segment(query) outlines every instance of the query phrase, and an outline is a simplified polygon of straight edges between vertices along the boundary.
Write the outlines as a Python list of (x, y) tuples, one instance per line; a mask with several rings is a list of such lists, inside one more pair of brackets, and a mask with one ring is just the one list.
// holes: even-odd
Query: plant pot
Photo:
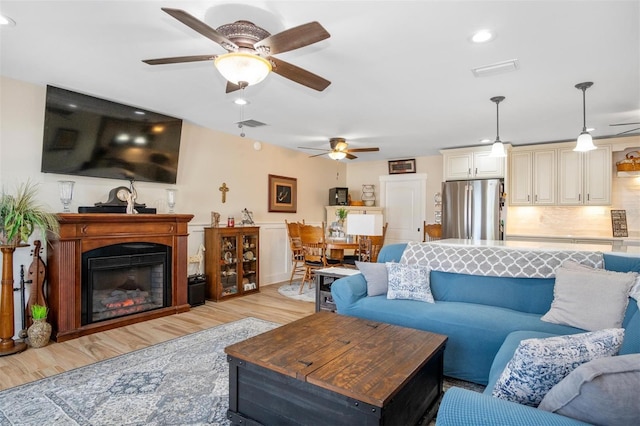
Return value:
[(52, 326), (44, 319), (34, 319), (32, 325), (27, 329), (27, 333), (29, 341), (29, 345), (34, 348), (38, 348), (46, 346), (49, 342), (52, 330)]

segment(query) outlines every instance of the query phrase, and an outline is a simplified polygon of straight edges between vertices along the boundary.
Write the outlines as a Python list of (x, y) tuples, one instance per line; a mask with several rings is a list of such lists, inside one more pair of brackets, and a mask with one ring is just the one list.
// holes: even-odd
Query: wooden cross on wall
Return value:
[(226, 201), (226, 194), (230, 189), (225, 185), (227, 184), (223, 182), (223, 183), (221, 187), (219, 187), (219, 191), (221, 191), (222, 203), (225, 203)]

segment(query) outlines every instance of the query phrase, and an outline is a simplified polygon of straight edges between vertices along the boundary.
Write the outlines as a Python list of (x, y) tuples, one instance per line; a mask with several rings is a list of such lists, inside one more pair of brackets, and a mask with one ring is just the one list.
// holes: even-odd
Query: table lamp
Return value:
[(356, 235), (364, 238), (359, 238), (360, 247), (359, 252), (360, 261), (369, 261), (372, 247), (370, 236), (379, 236), (383, 235), (383, 216), (378, 214), (349, 214), (347, 220), (347, 234), (352, 235)]

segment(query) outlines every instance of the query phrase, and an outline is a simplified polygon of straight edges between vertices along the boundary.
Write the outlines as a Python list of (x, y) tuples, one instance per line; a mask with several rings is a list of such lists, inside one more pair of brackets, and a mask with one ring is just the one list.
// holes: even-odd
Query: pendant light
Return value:
[(587, 130), (586, 125), (586, 108), (585, 93), (587, 89), (593, 85), (593, 82), (585, 82), (574, 85), (577, 89), (582, 90), (583, 98), (583, 128), (580, 134), (577, 139), (576, 148), (575, 146), (574, 151), (584, 152), (596, 149), (596, 146), (594, 146), (592, 137)]
[(492, 157), (506, 157), (506, 154), (503, 143), (500, 141), (499, 134), (499, 103), (503, 101), (506, 98), (503, 96), (491, 97), (491, 101), (496, 103), (496, 115), (497, 129), (496, 133), (497, 133), (496, 139), (492, 146), (492, 149), (490, 155)]

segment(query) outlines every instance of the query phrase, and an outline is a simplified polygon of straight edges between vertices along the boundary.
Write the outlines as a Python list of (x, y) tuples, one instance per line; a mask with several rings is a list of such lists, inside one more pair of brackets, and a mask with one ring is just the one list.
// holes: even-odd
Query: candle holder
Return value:
[(166, 190), (167, 204), (169, 208), (169, 213), (172, 214), (174, 213), (174, 210), (176, 202), (176, 194), (177, 190), (172, 188), (167, 188)]
[(68, 213), (70, 212), (70, 204), (72, 200), (73, 195), (73, 191), (75, 182), (73, 181), (58, 181), (59, 185), (60, 200), (63, 205), (63, 212)]

